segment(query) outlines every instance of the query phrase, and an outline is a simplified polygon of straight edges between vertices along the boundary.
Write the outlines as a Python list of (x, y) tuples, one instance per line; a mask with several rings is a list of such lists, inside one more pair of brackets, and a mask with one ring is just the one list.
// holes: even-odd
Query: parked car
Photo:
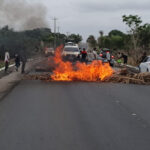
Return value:
[(78, 47), (79, 46), (65, 46), (62, 53), (62, 57), (66, 60), (75, 60), (79, 59), (80, 55), (80, 51)]
[[(107, 57), (107, 56), (110, 56), (110, 64), (113, 68), (115, 62), (114, 57), (111, 53), (110, 49), (102, 49), (100, 52), (99, 57), (98, 55), (98, 60), (100, 60), (104, 63), (108, 63), (109, 61)], [(108, 54), (109, 54), (110, 55), (108, 55)]]
[(139, 68), (141, 73), (142, 72), (150, 72), (150, 56), (147, 56), (144, 60), (140, 65)]
[(55, 51), (54, 48), (48, 48), (46, 47), (44, 51), (46, 57), (53, 55), (54, 55)]
[(72, 42), (68, 42), (64, 45), (67, 46), (77, 46), (79, 45)]

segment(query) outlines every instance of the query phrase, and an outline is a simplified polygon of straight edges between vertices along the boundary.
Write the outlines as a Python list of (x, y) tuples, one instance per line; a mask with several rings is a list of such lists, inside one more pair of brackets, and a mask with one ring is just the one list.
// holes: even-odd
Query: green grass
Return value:
[(3, 68), (5, 66), (4, 62), (0, 62), (0, 68)]
[[(0, 68), (2, 68), (6, 65), (5, 64), (3, 60), (0, 60)], [(12, 58), (9, 63), (9, 65), (13, 64), (14, 62), (14, 60)]]

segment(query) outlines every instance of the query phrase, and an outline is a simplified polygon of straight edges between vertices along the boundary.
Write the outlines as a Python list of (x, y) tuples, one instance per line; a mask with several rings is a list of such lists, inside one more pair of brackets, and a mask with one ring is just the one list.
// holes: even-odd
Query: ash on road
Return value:
[(24, 81), (0, 102), (0, 150), (150, 150), (150, 101), (149, 86), (126, 85), (120, 84), (85, 83), (73, 82), (75, 83), (55, 82), (47, 83), (39, 81)]

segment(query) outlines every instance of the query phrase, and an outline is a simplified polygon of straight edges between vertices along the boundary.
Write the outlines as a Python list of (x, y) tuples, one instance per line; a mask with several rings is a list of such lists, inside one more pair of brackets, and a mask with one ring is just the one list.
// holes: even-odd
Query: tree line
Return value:
[(37, 53), (37, 52), (41, 52), (44, 48), (45, 47), (54, 47), (54, 40), (56, 36), (57, 46), (63, 44), (68, 41), (72, 41), (76, 43), (78, 43), (82, 40), (82, 36), (78, 34), (72, 34), (68, 36), (64, 34), (60, 33), (57, 33), (55, 34), (51, 32), (51, 29), (47, 28), (40, 28), (31, 30), (21, 31), (15, 31), (7, 26), (6, 26), (0, 29), (0, 59), (3, 59), (4, 57), (5, 52), (7, 51), (9, 52), (11, 57), (12, 57), (17, 53), (19, 54), (23, 52), (24, 53), (25, 51), (26, 55), (31, 56)]
[(129, 29), (127, 33), (123, 33), (122, 31), (117, 30), (113, 30), (108, 33), (108, 35), (104, 35), (103, 31), (99, 31), (100, 35), (97, 40), (93, 35), (90, 35), (87, 40), (88, 43), (91, 48), (97, 47), (100, 48), (108, 48), (114, 51), (120, 51), (120, 50), (124, 51), (129, 54), (127, 55), (131, 55), (135, 58), (132, 58), (136, 61), (140, 58), (139, 53), (148, 52), (150, 51), (150, 25), (149, 23), (143, 24), (142, 18), (137, 15), (123, 15), (122, 17), (122, 21), (127, 25)]

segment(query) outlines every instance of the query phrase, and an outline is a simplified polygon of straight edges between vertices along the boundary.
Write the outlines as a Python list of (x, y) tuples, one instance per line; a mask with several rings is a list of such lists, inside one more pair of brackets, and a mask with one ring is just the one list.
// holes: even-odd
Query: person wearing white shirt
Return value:
[(10, 57), (9, 52), (5, 52), (5, 60), (4, 58), (5, 66), (5, 72), (7, 72), (9, 65), (9, 61)]

